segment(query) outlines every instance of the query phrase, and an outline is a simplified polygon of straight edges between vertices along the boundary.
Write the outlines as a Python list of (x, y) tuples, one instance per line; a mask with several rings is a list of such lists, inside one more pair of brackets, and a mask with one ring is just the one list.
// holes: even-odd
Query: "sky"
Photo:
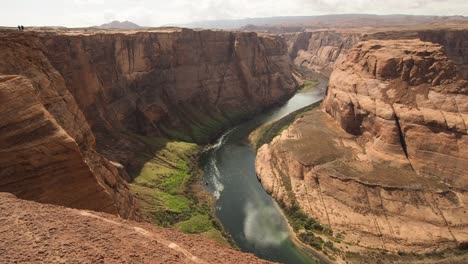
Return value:
[(330, 0), (131, 0), (20, 0), (13, 1), (0, 0), (0, 26), (14, 26), (21, 24), (28, 26), (53, 26), (84, 27), (103, 24), (115, 20), (128, 20), (143, 26), (158, 26), (170, 24), (182, 24), (195, 21), (280, 16), (301, 16), (350, 13), (385, 14), (443, 15), (461, 15), (468, 16), (468, 0)]

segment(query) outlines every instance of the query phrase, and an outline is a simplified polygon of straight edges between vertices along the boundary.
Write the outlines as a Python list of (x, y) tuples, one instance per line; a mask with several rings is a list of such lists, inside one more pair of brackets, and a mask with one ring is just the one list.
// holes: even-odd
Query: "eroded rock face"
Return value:
[(161, 30), (157, 31), (111, 33), (75, 32), (68, 31), (60, 33), (36, 32), (21, 33), (8, 31), (0, 32), (0, 73), (2, 80), (1, 131), (0, 190), (11, 192), (22, 198), (83, 209), (89, 209), (118, 214), (123, 217), (138, 218), (134, 200), (122, 178), (128, 179), (128, 166), (141, 149), (145, 148), (144, 144), (135, 145), (125, 137), (129, 134), (163, 136), (205, 143), (227, 126), (275, 104), (292, 95), (297, 87), (285, 41), (275, 36), (258, 36), (254, 33), (236, 33), (217, 31)]
[(320, 73), (326, 76), (330, 75), (335, 64), (346, 58), (349, 51), (360, 41), (375, 39), (385, 40), (394, 39), (417, 39), (442, 45), (445, 49), (445, 53), (452, 62), (457, 65), (465, 79), (468, 79), (468, 53), (467, 49), (468, 37), (468, 30), (464, 29), (426, 29), (396, 28), (390, 32), (388, 28), (380, 29), (356, 29), (340, 30), (336, 29), (324, 30), (318, 30), (284, 35), (288, 43), (288, 51), (295, 64)]
[(465, 80), (468, 80), (468, 30), (435, 30), (433, 31), (424, 31), (418, 32), (418, 37), (423, 41), (427, 41), (439, 44), (443, 46), (448, 57), (451, 60), (459, 67), (463, 75)]
[(401, 167), (409, 166), (421, 175), (430, 175), (442, 177), (445, 182), (456, 187), (467, 188), (468, 166), (466, 162), (468, 142), (466, 123), (468, 111), (468, 82), (462, 79), (462, 73), (456, 66), (449, 62), (442, 51), (442, 47), (425, 42), (411, 40), (385, 41), (371, 40), (362, 43), (353, 48), (345, 61), (337, 66), (330, 79), (328, 94), (324, 101), (323, 108), (336, 119), (343, 129), (349, 133), (371, 138), (365, 150), (375, 162)]
[(347, 54), (347, 51), (363, 38), (363, 34), (360, 33), (328, 31), (314, 31), (312, 32), (304, 32), (293, 34), (288, 37), (289, 49), (289, 53), (295, 64), (307, 68), (324, 75), (329, 76), (333, 68), (333, 65), (341, 58)]
[(127, 218), (138, 218), (134, 199), (119, 174), (115, 166), (95, 151), (95, 138), (86, 120), (72, 96), (68, 91), (62, 77), (50, 64), (40, 49), (44, 47), (34, 40), (26, 42), (24, 38), (17, 41), (16, 37), (5, 36), (0, 39), (0, 73), (17, 75), (1, 75), (1, 102), (0, 113), (1, 119), (0, 138), (1, 142), (0, 177), (0, 190), (13, 193), (22, 198), (74, 207), (114, 213)]
[(175, 230), (160, 228), (151, 225), (129, 221), (107, 214), (37, 203), (18, 199), (10, 194), (0, 193), (0, 220), (2, 224), (0, 230), (2, 237), (0, 241), (0, 251), (2, 255), (2, 262), (9, 263), (19, 262), (76, 263), (239, 263), (270, 263), (267, 261), (261, 260), (252, 255), (228, 248), (200, 236), (183, 234)]
[(466, 230), (468, 226), (466, 209), (468, 169), (466, 159), (468, 155), (466, 120), (468, 111), (467, 104), (467, 82), (463, 78), (460, 68), (448, 60), (441, 46), (417, 40), (368, 40), (351, 49), (346, 59), (339, 63), (331, 75), (328, 93), (323, 103), (323, 112), (318, 110), (306, 113), (272, 142), (260, 148), (257, 154), (256, 168), (259, 178), (266, 189), (272, 196), (290, 206), (295, 202), (309, 215), (332, 229), (336, 234), (341, 233), (345, 240), (362, 246), (393, 251), (428, 252), (462, 245), (468, 241)]
[(291, 64), (287, 56), (286, 43), (277, 37), (269, 36), (258, 37), (256, 33), (242, 33), (183, 30), (163, 32), (142, 32), (134, 34), (103, 34), (71, 36), (57, 35), (45, 36), (43, 41), (47, 47), (47, 55), (55, 67), (64, 77), (68, 88), (74, 96), (94, 131), (107, 132), (123, 129), (148, 135), (178, 136), (177, 134), (186, 135), (185, 139), (204, 143), (221, 130), (223, 125), (271, 106), (292, 95), (298, 85), (291, 73)]

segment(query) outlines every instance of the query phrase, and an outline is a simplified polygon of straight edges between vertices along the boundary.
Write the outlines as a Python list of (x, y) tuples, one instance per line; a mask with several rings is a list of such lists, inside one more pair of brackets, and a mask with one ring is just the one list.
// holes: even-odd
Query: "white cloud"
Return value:
[(105, 23), (111, 20), (130, 20), (136, 23), (147, 26), (155, 26), (174, 23), (187, 23), (192, 21), (257, 17), (303, 15), (316, 15), (346, 13), (395, 14), (440, 15), (468, 15), (468, 0), (393, 0), (389, 1), (373, 0), (240, 0), (135, 0), (74, 0), (70, 1), (56, 0), (25, 0), (19, 5), (13, 1), (3, 3), (0, 12), (0, 25), (16, 25), (20, 23), (27, 25), (53, 25), (76, 26), (87, 26)]
[(83, 5), (89, 5), (104, 4), (105, 2), (105, 0), (74, 0), (72, 1), (76, 4)]

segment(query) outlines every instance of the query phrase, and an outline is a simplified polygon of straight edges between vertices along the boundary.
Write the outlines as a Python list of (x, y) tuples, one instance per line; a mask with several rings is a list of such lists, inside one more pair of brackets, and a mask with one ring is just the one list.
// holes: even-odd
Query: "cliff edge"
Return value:
[(136, 202), (124, 179), (132, 180), (128, 172), (141, 170), (146, 160), (139, 159), (141, 153), (150, 147), (142, 141), (133, 140), (136, 136), (174, 139), (200, 143), (206, 143), (226, 128), (255, 113), (279, 103), (292, 95), (298, 86), (287, 51), (286, 44), (281, 38), (273, 36), (259, 36), (254, 33), (237, 33), (220, 31), (175, 29), (159, 29), (138, 31), (69, 30), (53, 32), (45, 31), (18, 32), (5, 30), (0, 32), (0, 101), (0, 142), (0, 191), (10, 192), (21, 198), (76, 208), (101, 211), (132, 219), (140, 218)]
[(18, 199), (10, 194), (0, 192), (1, 228), (0, 252), (3, 263), (32, 263), (36, 262), (57, 263), (269, 263), (250, 254), (242, 253), (236, 250), (230, 249), (196, 235), (187, 235), (171, 229), (158, 228), (153, 225), (124, 220), (112, 215), (83, 210), (74, 209), (22, 200)]
[[(318, 234), (326, 241), (334, 241), (336, 247), (343, 252), (359, 251), (359, 247), (397, 252), (427, 253), (450, 248), (465, 248), (468, 241), (466, 203), (468, 197), (466, 181), (468, 177), (467, 148), (467, 83), (459, 67), (447, 59), (442, 46), (414, 39), (410, 40), (369, 40), (361, 42), (349, 51), (346, 58), (337, 64), (331, 75), (328, 92), (322, 106), (322, 112), (318, 109), (305, 113), (270, 143), (262, 146), (257, 153), (256, 168), (258, 176), (266, 190), (289, 209), (297, 206), (308, 216), (319, 221), (323, 226), (332, 230), (332, 234)], [(335, 252), (336, 256), (345, 256)]]

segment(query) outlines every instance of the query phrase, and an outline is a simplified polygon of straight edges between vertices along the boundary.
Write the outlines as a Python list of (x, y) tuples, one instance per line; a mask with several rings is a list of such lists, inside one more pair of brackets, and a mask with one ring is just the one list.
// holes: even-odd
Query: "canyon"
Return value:
[[(330, 81), (322, 105), (305, 108), (279, 121), (273, 137), (258, 147), (255, 163), (257, 176), (266, 191), (282, 206), (294, 230), (293, 237), (314, 242), (315, 248), (337, 262), (377, 262), (382, 253), (401, 257), (396, 263), (455, 250), (456, 258), (463, 263), (468, 242), (467, 194), (468, 32), (465, 26), (435, 27), (324, 29), (274, 35), (257, 33), (167, 28), (129, 30), (79, 29), (35, 30), (20, 32), (0, 29), (0, 183), (1, 235), (0, 254), (9, 257), (8, 262), (35, 256), (55, 262), (66, 261), (126, 261), (172, 263), (268, 263), (254, 256), (219, 244), (199, 235), (188, 235), (174, 229), (205, 235), (214, 230), (219, 237), (223, 230), (213, 215), (213, 197), (206, 198), (197, 161), (202, 145), (206, 145), (234, 126), (287, 101), (308, 81), (319, 75)], [(295, 224), (297, 214), (313, 227)], [(244, 139), (232, 142), (225, 149), (244, 144)], [(195, 230), (199, 222), (208, 223), (208, 229)], [(220, 242), (228, 245), (229, 237)]]
[[(353, 261), (351, 256), (366, 248), (368, 258), (373, 249), (389, 252), (402, 252), (423, 254), (455, 248), (465, 249), (468, 237), (466, 216), (467, 142), (466, 120), (468, 112), (467, 103), (467, 30), (406, 30), (378, 32), (340, 32), (335, 30), (299, 33), (287, 36), (291, 58), (299, 65), (330, 76), (327, 94), (321, 106), (298, 114), (293, 122), (269, 143), (259, 147), (256, 162), (257, 174), (265, 189), (289, 211), (295, 207), (324, 226), (312, 232), (306, 228), (297, 232), (335, 243), (335, 252), (330, 253), (340, 261)], [(386, 258), (380, 255), (380, 262)]]
[[(46, 219), (75, 218), (77, 210), (90, 210), (116, 215), (122, 218), (145, 222), (154, 215), (147, 213), (164, 199), (180, 207), (179, 202), (187, 200), (182, 194), (175, 196), (154, 191), (144, 183), (128, 185), (145, 170), (150, 159), (157, 159), (164, 164), (173, 153), (173, 146), (190, 145), (179, 141), (207, 143), (229, 127), (254, 114), (276, 105), (292, 96), (301, 82), (297, 77), (287, 53), (286, 44), (282, 38), (275, 36), (259, 36), (255, 33), (242, 33), (204, 30), (172, 29), (125, 31), (89, 30), (76, 30), (15, 32), (8, 30), (0, 31), (0, 103), (0, 191), (10, 193), (21, 199), (77, 209), (73, 211), (52, 207), (39, 217)], [(21, 204), (33, 211), (41, 211), (46, 207), (20, 201), (15, 198), (2, 196), (2, 204)], [(147, 204), (140, 190), (161, 196)], [(237, 251), (231, 251), (246, 264), (256, 260), (248, 257)], [(59, 231), (79, 240), (64, 222)], [(205, 243), (207, 248), (212, 247), (206, 238), (199, 237), (189, 243)], [(3, 217), (13, 225), (17, 212), (11, 212)], [(98, 232), (100, 224), (92, 222), (96, 236), (106, 236), (105, 232)], [(109, 215), (103, 217), (103, 223), (115, 220)], [(106, 239), (118, 239), (119, 234), (112, 233)], [(11, 260), (19, 260), (22, 255), (14, 255)], [(38, 225), (33, 218), (27, 225)], [(173, 212), (162, 211), (162, 217)], [(173, 163), (167, 163), (168, 168), (173, 168)], [(61, 210), (61, 215), (50, 213)], [(176, 231), (162, 231), (158, 229), (155, 233)], [(198, 262), (189, 258), (186, 262)], [(151, 154), (142, 157), (143, 152)]]
[(428, 29), (424, 27), (386, 28), (371, 28), (366, 29), (360, 28), (307, 30), (299, 33), (294, 33), (282, 34), (288, 42), (288, 51), (292, 60), (296, 65), (307, 68), (315, 72), (318, 72), (326, 76), (330, 76), (334, 65), (345, 58), (350, 49), (356, 45), (359, 41), (364, 41), (374, 39), (418, 39), (425, 41), (439, 44), (445, 47), (445, 52), (449, 59), (459, 67), (466, 80), (468, 77), (468, 49), (466, 45), (467, 33), (466, 26), (462, 25), (456, 25), (451, 27), (441, 26), (434, 26), (434, 29)]
[[(1, 189), (23, 198), (74, 207), (116, 213), (127, 218), (136, 218), (134, 202), (123, 180), (130, 177), (126, 173), (127, 161), (143, 147), (131, 145), (124, 132), (179, 138), (197, 142), (206, 142), (226, 127), (251, 114), (271, 106), (293, 94), (298, 84), (291, 72), (284, 43), (274, 37), (259, 37), (255, 34), (204, 31), (176, 30), (177, 31), (144, 32), (133, 34), (61, 34), (44, 32), (26, 34), (2, 33), (0, 71), (2, 75), (2, 153), (1, 165), (9, 170), (2, 170)], [(74, 193), (63, 188), (77, 189)], [(74, 199), (65, 197), (72, 194)]]

